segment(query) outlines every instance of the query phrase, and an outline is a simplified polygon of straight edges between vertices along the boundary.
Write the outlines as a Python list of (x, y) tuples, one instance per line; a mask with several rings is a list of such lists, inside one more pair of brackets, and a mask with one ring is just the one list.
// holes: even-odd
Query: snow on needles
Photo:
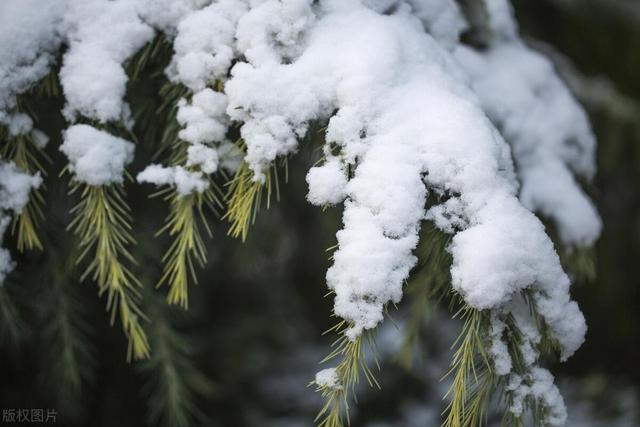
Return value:
[(76, 180), (95, 186), (106, 185), (113, 183), (123, 183), (124, 168), (132, 161), (134, 148), (132, 143), (121, 138), (115, 137), (104, 131), (99, 130), (89, 125), (80, 124), (71, 126), (64, 132), (64, 141), (60, 148), (66, 155), (69, 160), (69, 167)]
[(88, 0), (75, 0), (67, 3), (67, 11), (65, 15), (65, 32), (68, 38), (69, 48), (64, 57), (60, 77), (66, 100), (65, 114), (70, 121), (79, 113), (87, 117), (94, 118), (103, 123), (124, 118), (128, 113), (123, 100), (128, 79), (122, 63), (153, 37), (154, 33), (151, 27), (142, 22), (137, 12), (137, 0), (104, 1)]
[(58, 30), (64, 8), (63, 0), (54, 0), (43, 2), (36, 0), (2, 0), (0, 4), (0, 123), (9, 124), (12, 118), (6, 115), (8, 110), (12, 109), (16, 104), (15, 96), (25, 91), (49, 72), (49, 68), (62, 39)]
[[(382, 322), (385, 305), (401, 300), (403, 284), (417, 260), (414, 254), (421, 224), (428, 219), (453, 236), (450, 245), (452, 286), (473, 308), (491, 310), (490, 352), (499, 375), (510, 376), (513, 365), (502, 339), (505, 315), (513, 315), (523, 336), (522, 351), (527, 372), (519, 378), (509, 376), (514, 396), (530, 396), (549, 403), (551, 424), (560, 424), (565, 416), (550, 374), (537, 366), (540, 333), (518, 301), (524, 289), (567, 359), (582, 343), (586, 328), (584, 317), (569, 296), (569, 281), (543, 225), (532, 211), (553, 219), (566, 246), (591, 246), (600, 233), (601, 222), (593, 205), (577, 181), (593, 177), (595, 141), (585, 115), (546, 59), (523, 45), (507, 0), (486, 0), (493, 37), (485, 51), (462, 46), (459, 35), (468, 26), (455, 0), (180, 0), (175, 2), (142, 0), (84, 0), (45, 2), (6, 0), (0, 3), (0, 24), (15, 12), (17, 25), (0, 26), (0, 120), (13, 134), (31, 131), (31, 118), (15, 111), (15, 96), (44, 76), (61, 39), (68, 44), (59, 73), (66, 101), (65, 115), (73, 123), (79, 115), (98, 122), (131, 125), (129, 110), (124, 100), (127, 78), (123, 64), (161, 29), (173, 43), (174, 55), (165, 75), (190, 91), (176, 106), (180, 140), (188, 145), (185, 164), (150, 165), (137, 176), (137, 181), (174, 186), (180, 196), (208, 189), (209, 175), (222, 167), (237, 167), (239, 150), (226, 140), (229, 127), (237, 125), (246, 149), (243, 159), (259, 183), (278, 157), (294, 154), (313, 121), (327, 122), (323, 162), (308, 171), (309, 202), (319, 205), (344, 203), (343, 224), (326, 282), (335, 293), (334, 313), (350, 322), (347, 336), (353, 339)], [(93, 186), (122, 182), (125, 168), (133, 158), (133, 144), (89, 125), (75, 123), (65, 133), (61, 150), (67, 155), (74, 178)], [(316, 382), (335, 386), (333, 370), (320, 372)], [(0, 271), (6, 271), (10, 261), (0, 261)], [(437, 204), (426, 210), (427, 198)], [(44, 27), (53, 37), (35, 30)]]
[(0, 161), (0, 285), (2, 285), (6, 276), (13, 268), (13, 264), (8, 250), (2, 247), (1, 245), (5, 231), (11, 219), (11, 214), (16, 215), (20, 214), (22, 210), (29, 200), (29, 194), (31, 190), (37, 188), (41, 185), (42, 181), (40, 174), (30, 175), (24, 172), (12, 162), (8, 162)]
[[(450, 201), (439, 207), (441, 218), (462, 218), (467, 226), (454, 236), (450, 249), (453, 256), (452, 283), (470, 305), (483, 310), (508, 302), (517, 292), (532, 286), (538, 305), (556, 337), (565, 344), (564, 357), (572, 354), (582, 341), (585, 329), (583, 317), (568, 295), (569, 280), (540, 221), (518, 202), (509, 149), (479, 107), (473, 94), (464, 86), (465, 76), (445, 49), (424, 31), (421, 23), (411, 15), (410, 8), (402, 3), (392, 15), (380, 15), (356, 1), (323, 1), (315, 23), (304, 35), (304, 51), (290, 63), (270, 61), (237, 63), (225, 88), (229, 99), (228, 115), (244, 122), (241, 131), (248, 148), (246, 159), (258, 175), (276, 157), (296, 150), (298, 137), (305, 133), (310, 120), (329, 119), (328, 142), (338, 144), (344, 161), (356, 166), (354, 175), (345, 186), (344, 228), (337, 235), (339, 246), (327, 275), (328, 286), (336, 292), (334, 312), (353, 324), (348, 334), (353, 337), (381, 322), (385, 304), (401, 300), (403, 283), (416, 261), (412, 252), (418, 242), (418, 229), (425, 215), (426, 185), (450, 195)], [(317, 169), (311, 170), (310, 183), (318, 182)], [(310, 199), (315, 201), (320, 188), (313, 185)], [(335, 180), (323, 178), (327, 185), (335, 185)], [(324, 197), (317, 197), (317, 202), (332, 202)]]
[(488, 4), (494, 39), (487, 51), (478, 52), (463, 46), (459, 47), (456, 56), (471, 76), (473, 88), (478, 95), (487, 113), (501, 129), (503, 135), (511, 145), (521, 185), (520, 199), (526, 207), (553, 220), (564, 243), (569, 246), (591, 246), (598, 237), (602, 227), (600, 218), (594, 206), (577, 181), (575, 175), (590, 181), (595, 172), (595, 140), (583, 109), (575, 101), (564, 84), (557, 76), (548, 60), (525, 46), (518, 38), (510, 5), (504, 0), (490, 0)]
[(225, 94), (214, 91), (208, 87), (216, 82), (225, 80), (233, 60), (237, 54), (235, 47), (235, 37), (238, 18), (247, 12), (248, 6), (244, 0), (220, 0), (198, 10), (194, 10), (183, 17), (177, 26), (176, 35), (174, 42), (174, 55), (166, 73), (171, 80), (182, 84), (191, 90), (193, 94), (190, 100), (182, 99), (178, 102), (177, 120), (183, 128), (179, 133), (180, 139), (190, 144), (188, 148), (186, 165), (176, 165), (169, 167), (154, 164), (150, 165), (137, 176), (137, 181), (163, 185), (173, 185), (182, 197), (193, 192), (204, 192), (210, 185), (205, 175), (217, 171), (221, 155), (218, 150), (222, 147), (221, 153), (230, 153), (225, 137), (229, 124), (229, 119), (225, 112), (227, 105), (227, 98)]

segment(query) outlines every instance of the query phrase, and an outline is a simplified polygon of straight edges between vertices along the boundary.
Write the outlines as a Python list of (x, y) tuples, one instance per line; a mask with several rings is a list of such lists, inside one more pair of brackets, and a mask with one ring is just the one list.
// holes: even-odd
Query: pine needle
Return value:
[(412, 275), (410, 280), (406, 287), (406, 295), (411, 299), (411, 304), (409, 318), (404, 328), (403, 343), (396, 357), (397, 362), (407, 371), (413, 367), (414, 351), (419, 340), (424, 320), (433, 305), (445, 296), (449, 288), (450, 278), (449, 268), (451, 263), (451, 258), (446, 249), (452, 236), (439, 230), (431, 223), (427, 223), (422, 227), (419, 245), (416, 251), (419, 261), (419, 267)]
[[(12, 234), (17, 236), (17, 247), (20, 252), (27, 250), (38, 249), (42, 250), (43, 246), (38, 235), (38, 224), (44, 218), (43, 209), (45, 202), (42, 192), (44, 184), (38, 188), (31, 191), (29, 195), (29, 200), (22, 210), (19, 215), (14, 216), (11, 228)], [(15, 163), (18, 168), (27, 173), (32, 174), (39, 173), (46, 176), (44, 168), (38, 157), (44, 155), (35, 144), (30, 134), (13, 136), (12, 138), (5, 135), (7, 142), (2, 150), (2, 157)]]
[(216, 199), (214, 193), (209, 189), (202, 193), (194, 193), (187, 195), (181, 195), (173, 189), (167, 197), (170, 201), (170, 212), (165, 225), (158, 233), (168, 232), (174, 239), (162, 259), (164, 265), (162, 276), (156, 287), (166, 284), (170, 287), (166, 300), (170, 304), (175, 304), (186, 310), (188, 306), (188, 287), (189, 277), (197, 284), (197, 276), (195, 270), (195, 264), (202, 268), (206, 263), (207, 259), (206, 250), (196, 218), (198, 214), (210, 237), (211, 232), (207, 225), (203, 210), (203, 203), (213, 204)]
[(276, 195), (276, 199), (279, 200), (279, 189), (277, 169), (275, 165), (267, 170), (264, 182), (254, 180), (254, 175), (248, 164), (243, 161), (232, 179), (228, 184), (227, 201), (228, 199), (228, 208), (226, 213), (222, 219), (228, 219), (231, 225), (227, 234), (235, 238), (239, 237), (245, 242), (251, 225), (255, 222), (257, 215), (262, 203), (262, 195), (266, 188), (266, 204), (267, 210), (270, 206), (270, 202), (273, 190), (275, 189)]
[(325, 400), (325, 404), (318, 413), (314, 421), (318, 423), (318, 427), (343, 427), (346, 418), (346, 425), (350, 425), (349, 412), (349, 402), (352, 397), (355, 401), (355, 387), (360, 383), (360, 375), (363, 374), (369, 386), (381, 387), (365, 360), (365, 347), (368, 346), (372, 350), (376, 347), (370, 332), (365, 331), (365, 335), (361, 335), (352, 340), (347, 337), (344, 333), (348, 326), (347, 322), (343, 320), (324, 333), (334, 332), (341, 335), (333, 344), (334, 350), (320, 363), (324, 363), (336, 359), (340, 360), (335, 369), (338, 380), (338, 385), (333, 387), (321, 386), (314, 382), (309, 383), (317, 385), (316, 392), (320, 393)]
[(202, 396), (211, 397), (215, 391), (215, 386), (198, 368), (194, 363), (192, 343), (187, 335), (181, 332), (175, 327), (170, 310), (157, 295), (153, 295), (149, 291), (145, 298), (145, 305), (150, 315), (154, 320), (149, 329), (149, 337), (154, 350), (150, 358), (139, 365), (140, 370), (147, 375), (148, 381), (145, 385), (145, 392), (148, 396), (147, 401), (148, 410), (147, 415), (150, 425), (164, 425), (172, 427), (184, 427), (200, 423), (203, 419), (204, 415), (197, 406), (197, 398)]
[(114, 184), (110, 186), (93, 186), (77, 183), (72, 183), (71, 193), (80, 192), (82, 200), (71, 210), (74, 217), (68, 228), (73, 230), (80, 239), (80, 255), (77, 260), (78, 264), (85, 258), (89, 258), (89, 264), (82, 274), (81, 280), (88, 277), (97, 282), (100, 295), (107, 294), (107, 307), (112, 325), (118, 315), (128, 342), (127, 361), (148, 358), (150, 349), (147, 337), (141, 323), (146, 318), (140, 307), (140, 290), (141, 284), (124, 264), (124, 260), (135, 262), (126, 246), (134, 242), (129, 232), (131, 219), (129, 213), (129, 208), (124, 199), (124, 190), (122, 185)]
[(90, 338), (93, 332), (92, 326), (86, 319), (87, 314), (86, 307), (76, 293), (77, 288), (70, 286), (72, 279), (71, 274), (74, 257), (74, 253), (63, 252), (59, 254), (60, 247), (54, 247), (51, 256), (51, 266), (48, 270), (50, 282), (43, 295), (40, 303), (43, 326), (40, 330), (45, 345), (48, 351), (45, 357), (47, 364), (51, 366), (44, 374), (48, 384), (54, 391), (58, 405), (64, 406), (69, 412), (78, 409), (70, 402), (79, 400), (87, 385), (92, 381), (96, 362), (95, 357), (95, 349)]
[(487, 358), (481, 333), (486, 322), (483, 313), (464, 304), (458, 313), (463, 321), (463, 329), (453, 345), (458, 348), (454, 353), (449, 370), (445, 376), (453, 376), (452, 383), (444, 398), (451, 398), (450, 402), (443, 413), (447, 415), (443, 423), (443, 427), (473, 427), (480, 426), (486, 423), (487, 409), (491, 395), (495, 387), (495, 378)]

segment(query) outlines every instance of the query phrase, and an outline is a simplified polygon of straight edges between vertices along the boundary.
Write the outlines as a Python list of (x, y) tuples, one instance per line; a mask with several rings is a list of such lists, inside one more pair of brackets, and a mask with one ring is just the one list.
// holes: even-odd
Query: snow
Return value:
[(6, 126), (11, 136), (16, 136), (26, 134), (30, 132), (33, 128), (33, 121), (27, 114), (23, 113), (11, 113), (7, 114), (0, 114), (0, 123)]
[(69, 47), (64, 56), (63, 65), (60, 71), (60, 78), (67, 104), (63, 110), (68, 120), (73, 121), (78, 114), (95, 119), (103, 123), (120, 120), (127, 117), (128, 111), (123, 99), (126, 90), (127, 76), (123, 67), (123, 62), (153, 38), (154, 30), (142, 21), (137, 12), (139, 3), (135, 0), (74, 0), (67, 3), (67, 10), (65, 14), (64, 30), (68, 40)]
[[(356, 1), (325, 1), (321, 6), (314, 25), (298, 35), (304, 48), (298, 57), (279, 60), (273, 49), (235, 65), (225, 88), (229, 101), (227, 112), (232, 119), (243, 122), (241, 133), (247, 145), (246, 159), (259, 181), (274, 158), (294, 152), (311, 119), (330, 119), (326, 138), (340, 146), (342, 159), (357, 167), (345, 188), (344, 228), (337, 235), (339, 246), (327, 275), (328, 286), (336, 292), (334, 312), (352, 323), (351, 338), (382, 321), (385, 304), (401, 300), (402, 286), (416, 260), (412, 253), (416, 245), (427, 194), (425, 185), (450, 195), (450, 201), (433, 209), (444, 229), (463, 228), (454, 237), (451, 245), (453, 286), (471, 306), (484, 310), (504, 304), (523, 289), (533, 287), (541, 311), (557, 338), (568, 344), (564, 355), (571, 354), (584, 335), (584, 319), (568, 298), (569, 281), (540, 221), (520, 204), (516, 196), (517, 185), (508, 147), (479, 107), (476, 98), (465, 86), (466, 76), (447, 51), (423, 31), (423, 24), (411, 15), (409, 8), (400, 5), (390, 16), (379, 15)], [(311, 198), (321, 193), (321, 185), (312, 185)], [(569, 314), (566, 320), (557, 315), (561, 312)], [(333, 185), (335, 181), (327, 178), (324, 184)], [(311, 172), (311, 185), (318, 171)], [(454, 224), (447, 223), (446, 218), (456, 219)]]
[(492, 26), (496, 35), (491, 47), (486, 52), (478, 52), (466, 47), (458, 47), (456, 57), (471, 76), (473, 89), (478, 95), (487, 113), (501, 129), (503, 135), (511, 145), (521, 184), (520, 198), (524, 206), (553, 220), (557, 227), (562, 242), (568, 246), (591, 246), (600, 234), (602, 226), (600, 218), (593, 204), (578, 183), (576, 177), (590, 180), (595, 172), (595, 140), (585, 113), (556, 74), (550, 62), (539, 54), (529, 49), (518, 39), (511, 9), (504, 1), (493, 0), (488, 3)]
[[(338, 246), (326, 276), (328, 286), (335, 294), (334, 313), (350, 324), (346, 334), (351, 340), (382, 322), (386, 305), (401, 301), (404, 284), (417, 260), (415, 250), (421, 225), (427, 220), (451, 235), (451, 285), (472, 308), (491, 311), (490, 354), (497, 374), (508, 378), (516, 413), (527, 395), (547, 405), (550, 425), (561, 425), (567, 414), (551, 374), (538, 366), (540, 330), (520, 300), (524, 290), (559, 344), (562, 360), (571, 356), (583, 342), (587, 324), (569, 293), (570, 282), (536, 212), (554, 221), (564, 246), (592, 246), (603, 227), (595, 207), (578, 182), (595, 176), (595, 139), (583, 111), (545, 58), (526, 47), (519, 38), (511, 7), (506, 0), (487, 0), (493, 38), (486, 50), (477, 51), (458, 43), (467, 25), (455, 0), (221, 0), (210, 2), (203, 0), (82, 0), (45, 2), (6, 0), (0, 4), (0, 121), (12, 135), (29, 134), (36, 145), (45, 146), (47, 137), (33, 128), (32, 118), (15, 110), (15, 97), (46, 75), (61, 41), (67, 42), (60, 77), (66, 102), (64, 113), (70, 125), (61, 146), (76, 180), (92, 185), (122, 184), (126, 166), (133, 160), (134, 144), (92, 126), (72, 123), (80, 116), (99, 123), (131, 124), (125, 97), (127, 78), (123, 64), (161, 29), (173, 43), (174, 55), (165, 72), (171, 81), (189, 88), (189, 94), (176, 105), (180, 140), (188, 144), (186, 161), (180, 165), (148, 165), (137, 177), (137, 182), (172, 186), (181, 197), (209, 189), (209, 175), (222, 168), (233, 172), (245, 160), (258, 183), (278, 158), (294, 154), (313, 122), (327, 122), (323, 162), (307, 171), (308, 201), (321, 206), (343, 203), (342, 229), (337, 233)], [(41, 178), (18, 173), (11, 164), (1, 164), (2, 199), (1, 228), (7, 227), (8, 210), (18, 213)], [(516, 376), (506, 340), (506, 316), (512, 316), (523, 337), (519, 350), (527, 371)], [(330, 369), (319, 372), (315, 382), (322, 387), (340, 387), (335, 370)], [(238, 127), (246, 153), (226, 139), (230, 127)], [(7, 251), (0, 249), (0, 279), (12, 267)]]
[(193, 94), (189, 100), (181, 99), (178, 103), (177, 119), (182, 128), (179, 133), (179, 138), (188, 143), (186, 164), (167, 167), (159, 165), (150, 165), (138, 175), (138, 181), (152, 183), (158, 185), (172, 185), (182, 197), (193, 192), (204, 192), (209, 186), (209, 182), (205, 175), (217, 172), (220, 163), (225, 169), (234, 171), (238, 166), (237, 152), (226, 140), (226, 135), (230, 122), (226, 113), (227, 99), (226, 94), (212, 90), (209, 86), (218, 81), (224, 81), (237, 53), (235, 49), (237, 20), (249, 9), (245, 0), (221, 0), (199, 9), (203, 2), (199, 1), (191, 2), (186, 6), (184, 0), (176, 7), (180, 12), (179, 22), (171, 32), (175, 34), (174, 47), (174, 56), (165, 74), (173, 81), (185, 85)]
[[(12, 271), (14, 267), (14, 263), (11, 258), (9, 251), (5, 248), (0, 245), (0, 286), (3, 285), (7, 275)], [(0, 216), (0, 244), (4, 243), (3, 242), (3, 238), (5, 231), (9, 225), (10, 219), (9, 217), (4, 217)]]
[(307, 196), (308, 201), (315, 205), (322, 206), (327, 204), (332, 205), (342, 202), (346, 196), (345, 190), (347, 183), (347, 176), (342, 164), (338, 158), (331, 157), (322, 165), (311, 168), (306, 176), (306, 180), (309, 186), (309, 192)]
[(34, 130), (31, 132), (32, 140), (32, 141), (37, 148), (39, 149), (43, 149), (45, 148), (49, 141), (49, 137), (43, 132), (39, 130)]
[(303, 49), (302, 41), (304, 33), (314, 22), (314, 16), (311, 6), (313, 0), (264, 0), (253, 7), (239, 20), (236, 34), (237, 40), (237, 47), (252, 65), (277, 64), (290, 61), (299, 55)]
[(202, 144), (195, 144), (187, 148), (187, 166), (198, 166), (201, 171), (208, 174), (214, 173), (218, 168), (218, 151)]
[(64, 142), (59, 148), (68, 158), (70, 171), (74, 173), (74, 179), (94, 186), (107, 185), (114, 183), (122, 183), (125, 168), (133, 159), (134, 145), (130, 142), (88, 125), (79, 124), (69, 127), (64, 134)]
[(413, 10), (413, 15), (419, 18), (423, 24), (424, 29), (448, 49), (452, 49), (458, 45), (459, 39), (462, 32), (467, 29), (468, 25), (463, 16), (457, 3), (453, 0), (408, 0)]
[[(28, 203), (30, 191), (39, 187), (43, 183), (39, 173), (32, 175), (25, 173), (12, 162), (0, 161), (0, 245), (3, 241), (3, 237), (6, 230), (11, 219), (11, 214), (15, 215), (19, 215), (24, 207)], [(8, 250), (0, 246), (0, 286), (4, 281), (7, 275), (12, 271), (14, 264), (11, 258)]]
[(55, 52), (59, 47), (61, 39), (58, 29), (61, 21), (64, 4), (62, 0), (52, 0), (44, 2), (37, 0), (2, 0), (0, 4), (0, 120), (4, 111), (15, 107), (15, 96), (23, 92), (45, 76), (54, 60)]
[(180, 166), (166, 167), (159, 165), (152, 164), (137, 175), (137, 181), (141, 183), (151, 183), (157, 185), (170, 185), (175, 186), (179, 195), (184, 196), (191, 194), (195, 191), (201, 193), (205, 191), (209, 186), (209, 182), (203, 177), (203, 173), (199, 171), (190, 171)]
[(12, 162), (0, 162), (0, 212), (11, 211), (15, 214), (20, 214), (22, 210), (29, 200), (29, 194), (32, 189), (37, 188), (41, 185), (42, 181), (40, 174), (30, 175), (24, 172)]
[(542, 406), (545, 410), (543, 414), (545, 424), (554, 427), (561, 427), (566, 425), (567, 415), (566, 406), (558, 388), (554, 383), (554, 379), (552, 375), (548, 370), (541, 368), (532, 368), (530, 372), (523, 378), (515, 374), (511, 376), (507, 385), (506, 389), (513, 397), (513, 401), (508, 410), (518, 416), (522, 414), (524, 410), (524, 403), (526, 399), (531, 399)]
[(493, 361), (495, 374), (501, 376), (509, 374), (513, 368), (511, 357), (508, 351), (508, 347), (502, 338), (506, 328), (506, 324), (500, 319), (498, 317), (496, 312), (492, 312), (490, 316), (490, 327), (489, 331), (490, 343), (489, 353)]
[(247, 9), (246, 0), (221, 0), (185, 16), (183, 20), (177, 25), (177, 34), (173, 45), (175, 53), (171, 63), (167, 70), (167, 74), (172, 80), (180, 82), (195, 92), (202, 90), (209, 84), (219, 79), (224, 79), (235, 55), (234, 42), (237, 20)]
[(225, 95), (207, 88), (195, 93), (192, 98), (190, 104), (184, 99), (180, 100), (178, 104), (177, 120), (184, 127), (179, 133), (179, 137), (183, 140), (195, 144), (206, 142), (222, 141), (225, 137), (227, 129), (225, 110), (227, 106), (227, 100)]
[(315, 378), (315, 382), (318, 387), (325, 387), (331, 389), (338, 389), (342, 388), (335, 368), (328, 368), (320, 371), (316, 373)]
[(499, 39), (514, 39), (517, 35), (517, 27), (513, 15), (513, 10), (509, 0), (485, 0), (485, 3), (490, 20), (489, 24), (494, 36)]
[(139, 13), (141, 17), (145, 22), (161, 31), (171, 37), (174, 37), (177, 31), (177, 25), (185, 16), (209, 3), (209, 0), (139, 0)]

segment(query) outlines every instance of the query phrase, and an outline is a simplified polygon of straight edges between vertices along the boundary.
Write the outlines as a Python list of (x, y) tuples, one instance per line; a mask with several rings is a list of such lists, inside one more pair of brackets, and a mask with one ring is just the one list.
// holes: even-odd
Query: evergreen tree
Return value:
[[(558, 426), (567, 424), (567, 408), (549, 367), (570, 358), (585, 342), (586, 320), (569, 293), (570, 283), (595, 280), (595, 246), (603, 223), (591, 197), (596, 169), (596, 140), (586, 113), (573, 94), (593, 112), (614, 117), (621, 126), (635, 126), (639, 105), (608, 85), (601, 92), (554, 51), (521, 38), (512, 5), (506, 0), (114, 0), (6, 0), (0, 7), (0, 212), (0, 334), (7, 384), (28, 384), (17, 393), (1, 392), (3, 407), (57, 408), (62, 422), (72, 425), (264, 425), (270, 400), (288, 377), (306, 389), (274, 424), (314, 422), (294, 417), (316, 411), (316, 425), (327, 427), (373, 422), (401, 409), (384, 410), (356, 397), (372, 395), (401, 407), (392, 394), (406, 394), (400, 382), (438, 395), (436, 423), (449, 427), (492, 424)], [(416, 362), (433, 350), (436, 368), (429, 371)], [(313, 359), (323, 364), (313, 378), (304, 377)]]

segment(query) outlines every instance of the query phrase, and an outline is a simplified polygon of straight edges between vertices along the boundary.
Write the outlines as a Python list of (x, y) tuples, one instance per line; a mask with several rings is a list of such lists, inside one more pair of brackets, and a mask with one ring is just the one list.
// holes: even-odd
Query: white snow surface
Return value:
[(325, 205), (333, 205), (342, 202), (346, 196), (347, 175), (343, 165), (339, 159), (334, 157), (331, 157), (320, 166), (312, 167), (305, 178), (309, 186), (309, 191), (307, 198), (311, 204), (320, 206)]
[(185, 18), (190, 13), (201, 8), (210, 2), (210, 0), (139, 0), (139, 14), (144, 21), (155, 28), (159, 29), (170, 37), (174, 37), (177, 32), (177, 26), (181, 20)]
[(186, 15), (177, 26), (177, 34), (173, 45), (175, 53), (171, 63), (167, 70), (167, 74), (172, 80), (180, 82), (195, 92), (202, 90), (209, 84), (225, 78), (232, 61), (236, 55), (234, 47), (237, 21), (241, 15), (247, 11), (247, 5), (245, 0), (219, 0), (203, 8)]
[(9, 224), (10, 218), (1, 214), (0, 215), (0, 286), (2, 286), (7, 275), (12, 271), (14, 267), (14, 263), (11, 257), (9, 252), (6, 248), (2, 247), (3, 238), (5, 231)]
[(325, 387), (331, 389), (338, 389), (342, 388), (335, 368), (328, 368), (320, 371), (316, 373), (315, 379), (315, 383), (320, 387)]
[(12, 211), (15, 214), (20, 214), (22, 210), (29, 200), (29, 194), (32, 189), (37, 188), (41, 185), (42, 179), (39, 173), (32, 175), (24, 172), (12, 162), (8, 162), (0, 161), (0, 212)]
[[(494, 38), (486, 51), (476, 51), (458, 43), (466, 24), (454, 0), (200, 0), (69, 0), (65, 1), (3, 0), (0, 7), (0, 120), (12, 135), (31, 132), (37, 144), (45, 141), (32, 127), (31, 118), (15, 110), (15, 97), (45, 75), (62, 40), (68, 44), (59, 73), (66, 101), (65, 115), (72, 124), (79, 115), (102, 123), (115, 122), (130, 125), (129, 109), (124, 101), (127, 79), (123, 64), (160, 30), (173, 41), (174, 55), (166, 73), (172, 81), (186, 86), (191, 93), (177, 105), (181, 139), (189, 144), (185, 165), (149, 165), (136, 180), (175, 187), (180, 196), (208, 189), (208, 175), (222, 168), (233, 170), (239, 165), (240, 151), (226, 139), (228, 127), (238, 125), (246, 147), (245, 160), (259, 182), (278, 157), (294, 154), (313, 121), (327, 121), (325, 161), (308, 172), (309, 202), (319, 205), (344, 203), (343, 227), (337, 234), (338, 245), (326, 282), (335, 293), (334, 313), (350, 322), (347, 334), (352, 339), (382, 322), (385, 305), (401, 301), (403, 284), (415, 264), (419, 228), (426, 219), (453, 236), (450, 246), (452, 285), (472, 308), (492, 310), (491, 352), (498, 374), (508, 376), (513, 366), (501, 336), (505, 326), (500, 316), (514, 314), (524, 337), (521, 350), (529, 372), (513, 384), (514, 394), (530, 395), (549, 404), (551, 425), (560, 424), (566, 416), (549, 373), (537, 367), (539, 332), (514, 300), (526, 288), (566, 359), (582, 344), (587, 325), (569, 294), (570, 283), (551, 241), (532, 210), (554, 221), (564, 245), (587, 246), (597, 240), (601, 227), (599, 215), (577, 181), (594, 177), (595, 140), (584, 113), (546, 59), (526, 47), (519, 38), (511, 8), (507, 0), (486, 0)], [(133, 144), (85, 124), (70, 125), (60, 149), (67, 155), (74, 178), (90, 185), (122, 183), (124, 170), (133, 158)], [(12, 266), (5, 249), (0, 252), (0, 277)], [(330, 370), (315, 380), (331, 385)], [(441, 201), (426, 211), (428, 196)], [(38, 176), (28, 178), (27, 188), (37, 186)], [(4, 210), (18, 211), (21, 201)], [(8, 216), (3, 213), (0, 224), (6, 226)]]
[(495, 40), (486, 52), (477, 52), (463, 45), (457, 49), (456, 57), (470, 75), (473, 89), (479, 97), (486, 112), (499, 127), (504, 137), (511, 145), (521, 185), (520, 198), (524, 206), (554, 221), (562, 242), (568, 246), (591, 246), (599, 236), (602, 228), (601, 220), (593, 204), (581, 187), (576, 178), (581, 177), (588, 181), (595, 175), (595, 152), (596, 142), (583, 109), (574, 99), (565, 85), (556, 74), (551, 63), (544, 57), (528, 48), (519, 40), (510, 5), (504, 0), (490, 0), (488, 4)]
[(227, 105), (227, 99), (225, 95), (207, 88), (194, 94), (189, 104), (184, 98), (178, 104), (177, 120), (184, 127), (179, 133), (179, 137), (183, 140), (194, 144), (198, 144), (206, 142), (222, 141), (225, 137), (228, 125), (225, 112)]
[(133, 159), (134, 145), (130, 142), (88, 125), (78, 124), (67, 129), (64, 134), (64, 141), (60, 148), (69, 160), (69, 167), (76, 180), (95, 186), (106, 185), (114, 183), (122, 183), (125, 168)]
[(468, 26), (463, 16), (457, 3), (453, 0), (407, 0), (413, 10), (413, 14), (421, 20), (426, 31), (430, 34), (448, 49), (452, 49), (458, 45), (461, 34)]
[(137, 181), (141, 183), (151, 183), (157, 185), (171, 185), (176, 187), (178, 194), (185, 196), (195, 192), (201, 193), (208, 188), (209, 182), (203, 177), (203, 173), (199, 171), (191, 171), (180, 166), (164, 167), (160, 165), (152, 164), (137, 175)]
[(38, 0), (2, 0), (0, 4), (0, 120), (4, 111), (15, 106), (15, 95), (22, 93), (47, 74), (50, 66), (54, 59), (54, 54), (61, 42), (61, 37), (58, 30), (64, 9), (64, 4), (63, 0), (42, 1)]
[[(454, 201), (440, 207), (440, 218), (462, 218), (466, 226), (454, 236), (450, 249), (453, 256), (452, 284), (474, 308), (485, 309), (502, 305), (522, 289), (532, 287), (539, 308), (557, 338), (566, 345), (564, 356), (572, 354), (584, 336), (584, 319), (568, 294), (569, 280), (540, 221), (520, 204), (509, 149), (481, 110), (474, 95), (465, 86), (466, 77), (446, 50), (424, 31), (422, 22), (411, 15), (409, 6), (400, 4), (391, 15), (381, 15), (356, 0), (327, 0), (320, 5), (314, 24), (298, 35), (304, 48), (298, 56), (278, 61), (274, 50), (235, 65), (226, 86), (229, 116), (244, 123), (241, 130), (248, 148), (246, 158), (258, 178), (275, 158), (295, 151), (311, 120), (330, 118), (327, 138), (341, 147), (343, 159), (356, 166), (354, 176), (345, 186), (344, 228), (337, 234), (339, 246), (327, 275), (328, 286), (336, 293), (334, 312), (352, 323), (351, 338), (381, 322), (385, 304), (401, 300), (403, 283), (416, 261), (412, 253), (416, 245), (427, 193), (424, 183), (449, 194)], [(304, 7), (299, 7), (300, 21), (311, 22)]]
[(75, 0), (67, 2), (67, 9), (65, 15), (64, 30), (69, 47), (64, 56), (63, 65), (60, 71), (60, 78), (67, 104), (64, 111), (67, 118), (72, 121), (78, 113), (101, 122), (118, 121), (127, 117), (128, 111), (123, 100), (128, 79), (123, 66), (124, 61), (152, 39), (154, 32), (152, 28), (142, 21), (138, 13), (138, 0)]

